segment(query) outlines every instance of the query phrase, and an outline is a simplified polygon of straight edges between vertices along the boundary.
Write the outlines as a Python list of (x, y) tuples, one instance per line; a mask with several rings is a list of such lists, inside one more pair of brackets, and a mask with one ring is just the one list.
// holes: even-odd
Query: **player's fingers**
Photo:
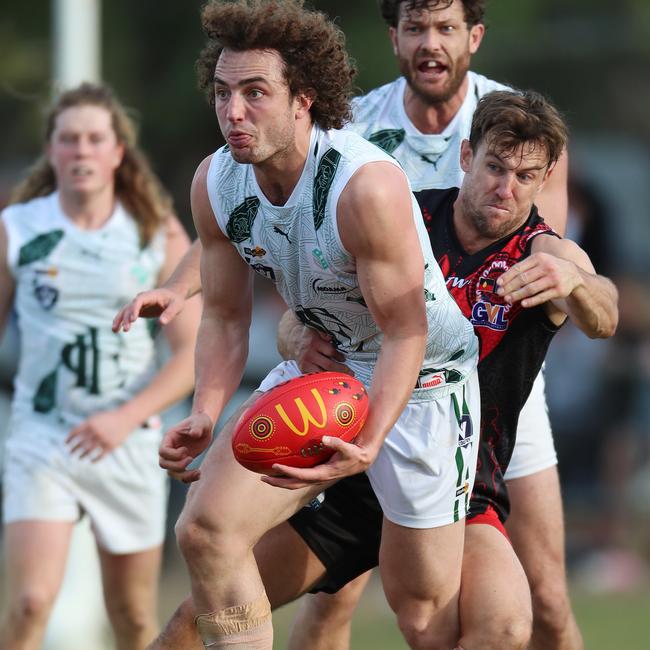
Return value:
[(159, 457), (159, 466), (164, 469), (170, 472), (184, 472), (189, 465), (194, 460), (190, 457), (185, 457), (181, 459), (176, 461), (163, 458)]
[(267, 476), (265, 475), (260, 478), (264, 482), (275, 487), (294, 490), (306, 487), (310, 484), (298, 479), (285, 478), (274, 476)]
[(509, 303), (521, 301), (524, 299), (532, 297), (542, 292), (549, 290), (551, 284), (547, 278), (540, 278), (540, 279), (530, 283), (521, 288), (508, 293), (504, 296), (504, 300)]
[(189, 456), (187, 448), (183, 447), (178, 448), (160, 447), (159, 452), (159, 457), (168, 461), (173, 462), (179, 461)]
[(163, 310), (159, 318), (160, 323), (163, 325), (170, 323), (179, 314), (182, 309), (182, 304), (177, 304), (179, 302), (173, 301)]
[(525, 298), (521, 303), (523, 307), (528, 308), (534, 307), (540, 305), (553, 299), (558, 297), (557, 292), (553, 289), (549, 289), (549, 290), (541, 292), (533, 296)]
[(195, 481), (200, 478), (200, 469), (192, 469), (194, 470), (180, 471), (167, 471), (168, 475), (175, 480), (185, 483), (190, 483)]
[(125, 308), (122, 308), (116, 315), (113, 320), (112, 325), (112, 331), (115, 333), (119, 332), (123, 324)]

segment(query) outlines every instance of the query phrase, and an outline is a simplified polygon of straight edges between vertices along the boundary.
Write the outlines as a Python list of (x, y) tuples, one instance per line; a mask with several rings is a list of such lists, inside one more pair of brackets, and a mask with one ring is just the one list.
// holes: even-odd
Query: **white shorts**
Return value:
[(543, 370), (539, 371), (528, 398), (519, 416), (515, 445), (511, 459), (505, 475), (506, 481), (531, 475), (558, 464), (546, 402)]
[(98, 545), (110, 553), (117, 554), (135, 553), (160, 545), (164, 541), (168, 483), (166, 474), (158, 465), (159, 429), (146, 428), (135, 430), (124, 443), (97, 463), (71, 455), (65, 442), (66, 430), (52, 431), (51, 426), (44, 430), (30, 423), (21, 423), (20, 431), (13, 430), (6, 443), (4, 462), (3, 493), (3, 519), (5, 524), (25, 520), (58, 521), (76, 521), (85, 513), (89, 517)]
[[(474, 483), (479, 439), (480, 397), (477, 374), (473, 372), (464, 385), (458, 386), (452, 394), (429, 402), (409, 402), (395, 425), (386, 438), (377, 458), (367, 473), (385, 516), (394, 523), (411, 528), (431, 528), (450, 524), (465, 517)], [(261, 383), (259, 390), (266, 391), (281, 382), (302, 374), (294, 361), (280, 363)]]

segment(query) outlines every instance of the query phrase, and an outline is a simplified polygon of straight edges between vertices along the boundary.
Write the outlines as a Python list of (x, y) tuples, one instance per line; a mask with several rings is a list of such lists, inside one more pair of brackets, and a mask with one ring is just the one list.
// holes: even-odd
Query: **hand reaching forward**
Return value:
[(200, 469), (187, 469), (190, 463), (208, 448), (212, 438), (213, 424), (210, 418), (204, 413), (191, 415), (167, 431), (164, 436), (159, 449), (159, 465), (168, 472), (171, 477), (183, 482), (188, 483), (198, 480), (200, 476)]
[(575, 263), (547, 253), (538, 252), (516, 264), (500, 276), (497, 281), (498, 287), (497, 293), (507, 302), (511, 304), (520, 301), (523, 307), (528, 308), (540, 305), (554, 299), (560, 299), (568, 297), (578, 287), (583, 284), (583, 279), (579, 269)]
[(165, 325), (172, 321), (183, 309), (186, 299), (180, 294), (170, 289), (161, 287), (138, 294), (116, 314), (112, 326), (112, 330), (117, 333), (121, 329), (127, 333), (132, 325), (139, 317), (148, 318), (158, 317), (161, 324)]
[(335, 450), (335, 454), (326, 462), (311, 468), (299, 468), (278, 464), (273, 465), (274, 470), (283, 474), (283, 476), (262, 476), (262, 480), (271, 485), (287, 489), (297, 489), (342, 478), (363, 472), (373, 463), (378, 451), (368, 447), (362, 447), (351, 443), (347, 443), (335, 437), (329, 436), (322, 436), (322, 443)]

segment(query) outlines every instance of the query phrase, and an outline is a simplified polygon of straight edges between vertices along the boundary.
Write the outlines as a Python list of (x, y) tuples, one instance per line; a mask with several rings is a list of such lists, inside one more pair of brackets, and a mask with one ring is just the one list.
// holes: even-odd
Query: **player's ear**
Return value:
[(316, 94), (313, 89), (309, 89), (299, 93), (294, 97), (295, 105), (295, 119), (302, 119), (307, 116), (316, 98)]
[(397, 56), (398, 54), (397, 33), (397, 29), (393, 26), (389, 27), (389, 37), (391, 41), (394, 55)]
[(483, 37), (485, 33), (485, 27), (481, 22), (472, 26), (469, 31), (469, 51), (471, 55), (475, 54), (479, 48)]
[(465, 139), (461, 142), (460, 159), (460, 165), (462, 170), (466, 173), (469, 171), (473, 158), (473, 151), (469, 141), (470, 140)]

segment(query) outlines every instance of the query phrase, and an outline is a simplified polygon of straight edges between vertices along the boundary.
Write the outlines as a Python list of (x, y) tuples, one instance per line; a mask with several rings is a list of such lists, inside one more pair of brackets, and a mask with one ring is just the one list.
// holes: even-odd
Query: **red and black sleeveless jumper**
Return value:
[(530, 393), (534, 381), (541, 367), (551, 340), (558, 329), (548, 318), (542, 307), (525, 309), (518, 303), (508, 306), (497, 293), (496, 279), (509, 268), (529, 255), (532, 238), (543, 234), (557, 236), (533, 208), (526, 223), (517, 230), (482, 250), (470, 255), (463, 250), (456, 236), (453, 224), (453, 205), (458, 195), (458, 188), (442, 190), (427, 190), (416, 193), (430, 238), (434, 254), (446, 279), (448, 289), (465, 315), (472, 323), (480, 342), (478, 372), (481, 391), (481, 434), (476, 478), (471, 500), (469, 518), (483, 512), (491, 504), (503, 522), (509, 511), (509, 503), (503, 477), (514, 448), (519, 413)]

